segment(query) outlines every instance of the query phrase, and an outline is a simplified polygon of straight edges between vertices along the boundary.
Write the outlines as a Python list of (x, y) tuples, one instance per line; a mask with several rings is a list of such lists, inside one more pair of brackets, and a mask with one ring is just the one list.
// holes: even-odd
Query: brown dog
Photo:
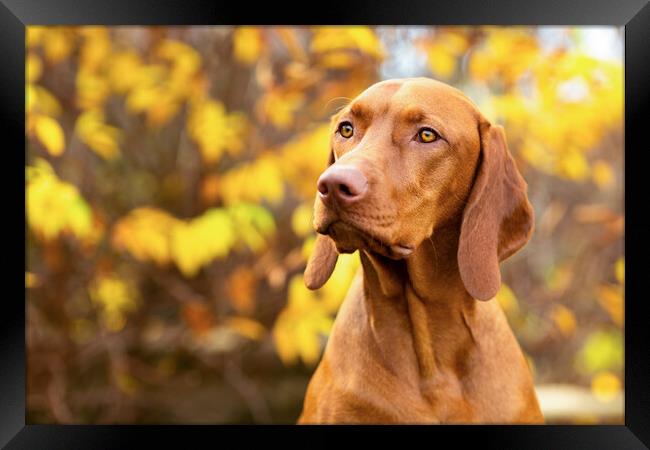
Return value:
[(467, 97), (448, 85), (427, 78), (386, 80), (370, 87), (332, 118), (330, 167), (319, 178), (314, 223), (319, 234), (304, 275), (308, 288), (317, 289), (328, 280), (339, 254), (360, 250), (362, 267), (340, 309), (321, 362), (309, 384), (300, 423), (543, 423), (528, 365), (497, 301), (490, 301), (501, 286), (499, 263), (526, 244), (533, 229), (533, 211), (526, 195), (527, 186), (508, 151), (502, 127), (490, 124)]

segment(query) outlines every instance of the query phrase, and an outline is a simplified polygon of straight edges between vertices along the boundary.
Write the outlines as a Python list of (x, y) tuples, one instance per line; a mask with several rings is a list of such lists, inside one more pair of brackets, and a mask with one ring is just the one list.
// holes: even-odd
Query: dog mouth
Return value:
[(411, 255), (414, 251), (414, 247), (397, 243), (390, 243), (381, 238), (371, 231), (359, 225), (340, 219), (328, 224), (324, 224), (315, 230), (320, 234), (329, 235), (333, 240), (339, 253), (351, 253), (358, 249), (367, 250), (374, 252), (394, 260), (404, 259)]

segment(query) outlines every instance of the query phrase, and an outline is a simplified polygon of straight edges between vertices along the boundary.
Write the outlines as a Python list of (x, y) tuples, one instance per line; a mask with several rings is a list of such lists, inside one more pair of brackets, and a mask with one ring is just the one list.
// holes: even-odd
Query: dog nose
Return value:
[(366, 178), (360, 171), (353, 167), (349, 166), (341, 166), (333, 165), (324, 172), (320, 177), (317, 185), (320, 198), (328, 205), (334, 199), (341, 204), (347, 204), (362, 198), (367, 190), (368, 182)]

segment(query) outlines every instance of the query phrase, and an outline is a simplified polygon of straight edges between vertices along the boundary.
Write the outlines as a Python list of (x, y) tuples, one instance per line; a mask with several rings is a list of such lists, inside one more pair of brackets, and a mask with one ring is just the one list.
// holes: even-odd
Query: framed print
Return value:
[[(189, 431), (212, 441), (225, 431), (249, 430), (226, 425), (279, 425), (254, 430), (306, 433), (419, 433), (461, 441), (471, 438), (495, 448), (647, 448), (650, 443), (647, 340), (642, 275), (646, 236), (643, 206), (645, 194), (642, 129), (650, 98), (648, 54), (650, 7), (644, 1), (517, 4), (509, 1), (472, 4), (417, 1), (405, 5), (365, 2), (325, 5), (310, 12), (288, 8), (171, 1), (146, 3), (2, 0), (0, 36), (5, 58), (0, 83), (9, 174), (17, 173), (14, 148), (24, 146), (25, 196), (12, 195), (20, 181), (7, 177), (7, 225), (23, 210), (24, 303), (7, 294), (3, 315), (0, 443), (8, 448), (120, 448), (136, 437), (168, 444)], [(7, 258), (7, 273), (13, 272), (14, 258)], [(5, 285), (18, 285), (18, 271)], [(19, 245), (9, 230), (5, 242)], [(374, 427), (318, 427), (343, 424)]]

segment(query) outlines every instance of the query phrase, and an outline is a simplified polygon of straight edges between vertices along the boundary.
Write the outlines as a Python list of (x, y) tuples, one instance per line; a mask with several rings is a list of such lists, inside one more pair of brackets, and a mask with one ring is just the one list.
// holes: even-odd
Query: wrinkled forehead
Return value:
[(406, 79), (404, 80), (390, 80), (378, 83), (370, 87), (351, 102), (341, 113), (351, 115), (369, 123), (380, 117), (384, 118), (389, 117), (395, 123), (433, 120), (451, 136), (456, 136), (460, 133), (464, 134), (468, 127), (473, 131), (482, 116), (474, 104), (460, 91), (446, 84), (429, 79)]

